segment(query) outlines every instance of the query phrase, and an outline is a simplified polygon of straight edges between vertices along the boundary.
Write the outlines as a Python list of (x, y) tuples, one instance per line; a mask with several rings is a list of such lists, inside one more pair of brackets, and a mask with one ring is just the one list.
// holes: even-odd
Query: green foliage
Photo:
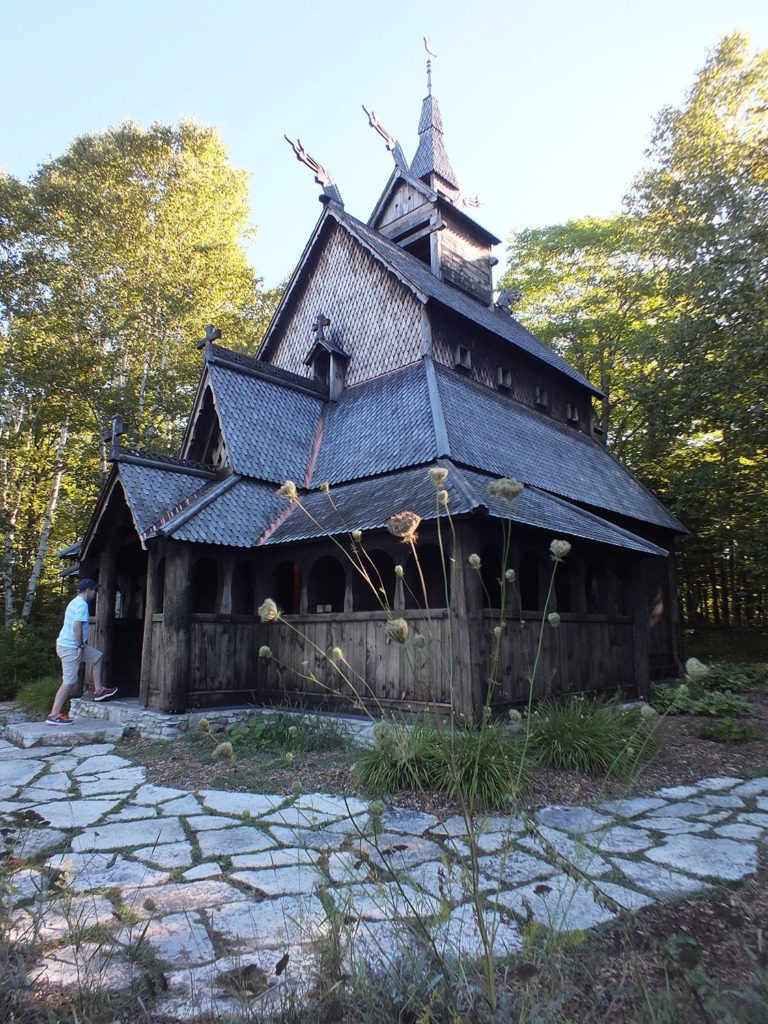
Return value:
[(374, 796), (381, 796), (402, 790), (421, 790), (439, 787), (439, 783), (444, 781), (444, 761), (441, 737), (434, 725), (423, 720), (410, 726), (386, 722), (377, 723), (374, 727), (375, 744), (362, 751), (354, 766), (355, 777), (366, 790)]
[(322, 751), (342, 748), (346, 741), (338, 726), (332, 719), (304, 714), (292, 714), (276, 713), (261, 716), (247, 723), (237, 723), (228, 730), (228, 737), (238, 756), (245, 756), (254, 751), (267, 750), (295, 752)]
[(156, 124), (146, 130), (128, 122), (116, 129), (76, 139), (66, 153), (41, 167), (28, 185), (0, 176), (0, 363), (5, 371), (0, 386), (0, 519), (10, 542), (0, 584), (11, 596), (12, 616), (29, 621), (35, 596), (49, 595), (58, 569), (49, 553), (81, 535), (102, 478), (105, 451), (98, 441), (117, 409), (123, 414), (131, 445), (170, 451), (176, 449), (200, 370), (199, 354), (192, 342), (203, 334), (205, 321), (212, 320), (232, 346), (254, 352), (279, 295), (263, 292), (249, 265), (242, 241), (250, 235), (247, 173), (233, 168), (217, 131), (186, 121), (174, 126)]
[(355, 775), (362, 786), (373, 795), (379, 796), (403, 790), (433, 789), (461, 799), (470, 807), (490, 808), (502, 806), (530, 782), (530, 773), (521, 762), (521, 746), (503, 723), (485, 723), (476, 727), (454, 728), (447, 723), (438, 725), (425, 720), (412, 725), (380, 723), (374, 728), (375, 744), (361, 753), (355, 764)]
[(764, 628), (768, 574), (768, 551), (764, 539), (764, 480), (768, 471), (768, 422), (763, 408), (768, 379), (764, 284), (768, 273), (768, 247), (765, 242), (768, 181), (764, 156), (768, 140), (768, 52), (751, 53), (743, 36), (723, 38), (697, 76), (681, 108), (664, 108), (657, 119), (647, 167), (634, 183), (625, 213), (609, 220), (590, 218), (524, 232), (513, 239), (504, 286), (521, 288), (524, 298), (516, 312), (522, 321), (584, 372), (605, 395), (598, 416), (613, 448), (691, 529), (680, 548), (681, 588), (689, 621)]
[(16, 703), (26, 711), (42, 716), (48, 715), (52, 706), (55, 694), (61, 684), (61, 677), (49, 676), (27, 683), (20, 689), (16, 698)]
[(736, 720), (732, 717), (728, 716), (719, 721), (705, 724), (700, 729), (698, 733), (699, 738), (725, 743), (744, 743), (762, 738), (762, 734), (757, 727)]
[(768, 677), (768, 665), (761, 663), (748, 664), (732, 662), (723, 662), (712, 665), (709, 674), (704, 682), (706, 687), (719, 690), (738, 691), (747, 690), (766, 681)]
[(656, 743), (651, 727), (646, 724), (638, 708), (620, 709), (615, 701), (610, 702), (578, 696), (571, 696), (560, 702), (550, 700), (540, 703), (530, 722), (530, 748), (537, 760), (546, 767), (621, 778), (632, 777), (642, 758), (651, 752)]
[(713, 717), (743, 717), (750, 713), (750, 705), (744, 698), (729, 691), (711, 690), (706, 690), (701, 696), (690, 701), (690, 713), (697, 715), (705, 715)]
[(438, 787), (453, 797), (460, 796), (463, 802), (470, 807), (492, 808), (502, 806), (509, 798), (525, 789), (530, 782), (530, 772), (522, 762), (523, 754), (521, 744), (511, 736), (508, 727), (498, 722), (458, 730), (444, 739), (444, 775)]
[(55, 672), (58, 663), (55, 653), (54, 640), (50, 630), (33, 627), (16, 626), (11, 628), (0, 628), (0, 700), (13, 699), (21, 686), (35, 679)]
[(660, 715), (675, 715), (689, 713), (691, 704), (689, 688), (687, 684), (683, 683), (678, 685), (668, 684), (652, 684), (649, 703)]

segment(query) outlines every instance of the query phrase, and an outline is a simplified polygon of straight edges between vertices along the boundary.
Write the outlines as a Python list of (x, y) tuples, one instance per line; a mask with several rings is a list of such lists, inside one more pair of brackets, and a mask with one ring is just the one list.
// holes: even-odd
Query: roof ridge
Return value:
[(175, 530), (208, 505), (212, 501), (231, 488), (242, 478), (238, 474), (233, 474), (218, 483), (200, 488), (183, 501), (165, 513), (157, 522), (153, 524), (142, 534), (141, 539), (146, 539), (150, 534), (162, 532), (167, 536), (172, 535)]

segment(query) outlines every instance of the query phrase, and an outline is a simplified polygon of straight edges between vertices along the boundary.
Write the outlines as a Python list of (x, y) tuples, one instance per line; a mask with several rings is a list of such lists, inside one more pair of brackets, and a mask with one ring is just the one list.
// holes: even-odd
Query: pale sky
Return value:
[(349, 211), (365, 221), (392, 170), (392, 159), (360, 110), (363, 102), (399, 140), (409, 161), (416, 150), (418, 117), (426, 86), (424, 34), (435, 52), (432, 89), (441, 106), (447, 150), (462, 188), (484, 202), (475, 219), (504, 240), (512, 230), (616, 212), (634, 175), (640, 170), (655, 114), (666, 104), (678, 104), (720, 37), (736, 30), (750, 37), (754, 48), (768, 49), (768, 2), (764, 0), (557, 0), (471, 5), (457, 0), (368, 2), (291, 0), (283, 4), (249, 0), (0, 0), (0, 45), (4, 79), (0, 94), (0, 168), (26, 180), (40, 164), (61, 155), (78, 135), (102, 132), (128, 118), (144, 126), (190, 117), (219, 129), (235, 166), (250, 171), (253, 220), (260, 232), (251, 252), (255, 268), (269, 286), (278, 283), (294, 266), (321, 210), (311, 172), (297, 162), (282, 134), (297, 137), (333, 174)]

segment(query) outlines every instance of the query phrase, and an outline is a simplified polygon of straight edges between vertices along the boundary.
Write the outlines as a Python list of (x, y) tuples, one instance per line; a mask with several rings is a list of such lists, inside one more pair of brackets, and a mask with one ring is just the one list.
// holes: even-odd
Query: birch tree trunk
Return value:
[(56, 452), (55, 470), (35, 560), (29, 581), (20, 619), (24, 625), (28, 625), (30, 620), (37, 588), (48, 546), (53, 520), (57, 505), (64, 468), (64, 462), (63, 458), (69, 434), (69, 420), (68, 415), (61, 427)]

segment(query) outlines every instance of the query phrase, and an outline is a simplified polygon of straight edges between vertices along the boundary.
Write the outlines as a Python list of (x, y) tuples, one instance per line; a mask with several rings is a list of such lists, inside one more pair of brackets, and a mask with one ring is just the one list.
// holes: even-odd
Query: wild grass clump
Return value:
[(509, 798), (522, 792), (530, 782), (530, 772), (524, 764), (521, 741), (511, 736), (508, 727), (500, 722), (492, 722), (476, 728), (468, 727), (454, 732), (444, 746), (443, 770), (445, 775), (441, 787), (450, 797), (458, 797), (469, 807), (479, 806), (485, 809), (502, 806)]
[(16, 696), (16, 703), (24, 710), (32, 714), (43, 716), (48, 714), (53, 703), (54, 697), (61, 684), (61, 678), (54, 676), (46, 676), (24, 684)]
[(319, 752), (343, 748), (347, 741), (336, 721), (315, 715), (275, 713), (262, 716), (247, 723), (237, 723), (228, 730), (228, 739), (238, 756), (246, 756), (257, 751), (271, 750), (281, 752)]
[(615, 700), (609, 701), (578, 696), (570, 696), (561, 702), (548, 700), (541, 703), (533, 714), (530, 725), (529, 748), (536, 760), (545, 767), (617, 778), (630, 778), (635, 772), (641, 759), (652, 751), (656, 745), (652, 726), (647, 723), (638, 707), (621, 709)]
[(439, 782), (444, 779), (444, 760), (440, 735), (435, 726), (429, 722), (423, 721), (408, 725), (400, 723), (380, 722), (373, 727), (375, 743), (362, 751), (354, 766), (354, 774), (359, 783), (373, 796), (380, 796), (398, 791), (440, 788)]
[(480, 725), (457, 728), (447, 723), (438, 725), (427, 720), (408, 725), (399, 723), (381, 723), (374, 727), (375, 744), (360, 754), (355, 765), (355, 776), (364, 789), (374, 797), (405, 790), (435, 790), (460, 800), (468, 806), (487, 809), (502, 806), (513, 796), (520, 792), (530, 780), (530, 773), (523, 767), (521, 745), (504, 724), (484, 722)]

